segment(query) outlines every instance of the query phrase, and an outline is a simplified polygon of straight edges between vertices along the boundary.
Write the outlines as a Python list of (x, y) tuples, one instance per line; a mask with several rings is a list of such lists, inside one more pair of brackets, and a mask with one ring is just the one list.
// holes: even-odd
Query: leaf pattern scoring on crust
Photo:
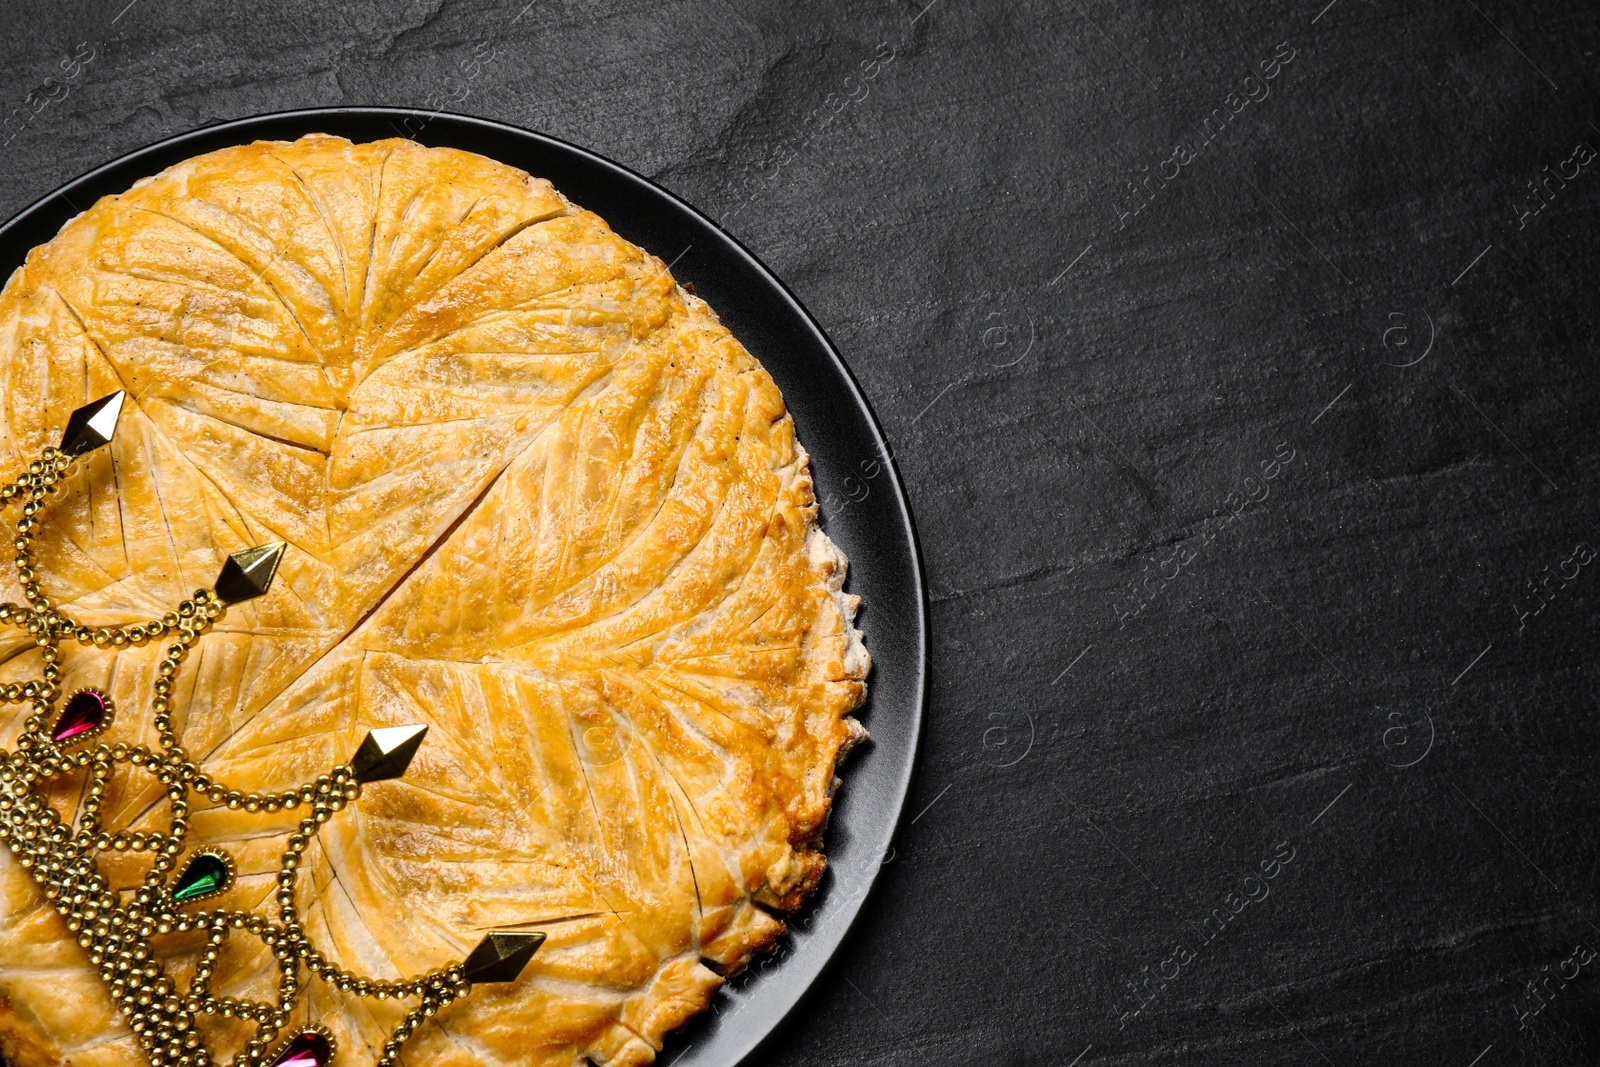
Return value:
[[(246, 792), (283, 788), (347, 758), (367, 728), (427, 721), (429, 737), (404, 778), (376, 784), (320, 832), (298, 882), (311, 938), (344, 967), (392, 979), (460, 959), (489, 927), (541, 928), (549, 939), (517, 984), (477, 988), (417, 1033), (403, 1054), (411, 1065), (638, 1065), (652, 1062), (665, 1034), (705, 1008), (726, 976), (771, 944), (824, 870), (820, 841), (840, 755), (865, 734), (855, 720), (869, 664), (843, 584), (846, 560), (819, 530), (807, 461), (773, 381), (704, 303), (678, 287), (661, 261), (626, 242), (543, 180), (472, 154), (396, 140), (360, 145), (321, 135), (231, 148), (189, 160), (95, 205), (30, 255), (0, 295), (0, 456), (14, 467), (51, 442), (72, 408), (120, 387), (131, 396), (112, 446), (92, 455), (49, 511), (37, 551), (48, 594), (87, 622), (109, 625), (153, 614), (212, 581), (227, 553), (279, 537), (291, 543), (269, 596), (234, 607), (183, 666), (173, 697), (183, 743), (212, 776)], [(7, 853), (0, 855), (0, 1044), (14, 1066), (133, 1067), (141, 1055), (76, 943)], [(218, 843), (236, 857), (240, 877), (215, 906), (259, 908), (270, 898), (281, 843), (294, 819), (202, 804), (190, 816), (192, 847)], [(145, 708), (161, 648), (63, 649), (64, 689), (99, 685), (125, 709), (111, 739), (150, 741)], [(333, 1029), (344, 1060), (370, 1062), (405, 1005), (357, 998), (312, 980), (299, 1011)], [(107, 796), (107, 822), (146, 830), (167, 816), (157, 782), (121, 772)], [(276, 975), (260, 944), (231, 939), (213, 984), (221, 995), (260, 995)], [(38, 674), (37, 650), (12, 628), (0, 632), (0, 682)], [(202, 944), (176, 934), (166, 944), (169, 973), (184, 982)], [(149, 858), (108, 852), (101, 865), (119, 885), (138, 881)], [(202, 1022), (223, 1051), (249, 1035), (236, 1020)], [(80, 801), (81, 782), (62, 781), (55, 800), (70, 816)], [(7, 571), (0, 596), (22, 599)]]

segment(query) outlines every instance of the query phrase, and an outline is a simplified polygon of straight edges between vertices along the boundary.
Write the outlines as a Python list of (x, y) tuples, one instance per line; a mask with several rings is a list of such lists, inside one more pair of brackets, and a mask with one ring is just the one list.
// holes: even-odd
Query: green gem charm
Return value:
[(181, 870), (172, 890), (172, 898), (175, 904), (184, 904), (209, 897), (221, 892), (232, 882), (233, 870), (231, 859), (225, 854), (215, 850), (205, 850), (195, 854)]

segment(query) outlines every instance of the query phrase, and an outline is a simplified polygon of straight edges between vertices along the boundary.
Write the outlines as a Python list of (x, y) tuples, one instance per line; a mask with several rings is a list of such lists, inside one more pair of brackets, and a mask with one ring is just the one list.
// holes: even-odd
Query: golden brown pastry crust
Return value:
[[(433, 728), (405, 778), (375, 785), (324, 828), (299, 883), (310, 936), (343, 966), (385, 978), (457, 960), (491, 927), (537, 926), (550, 938), (517, 984), (476, 988), (407, 1043), (408, 1064), (649, 1064), (667, 1033), (704, 1008), (726, 974), (769, 946), (824, 870), (820, 839), (840, 751), (855, 740), (868, 663), (842, 589), (845, 560), (819, 531), (807, 462), (775, 384), (701, 301), (679, 289), (663, 265), (535, 177), (466, 152), (313, 136), (292, 143), (259, 143), (197, 157), (96, 205), (31, 254), (0, 295), (0, 458), (12, 469), (53, 441), (71, 408), (121, 387), (131, 394), (114, 445), (91, 456), (50, 514), (38, 548), (47, 594), (90, 624), (147, 617), (212, 581), (226, 553), (279, 537), (291, 542), (271, 594), (233, 609), (184, 666), (173, 697), (184, 746), (232, 788), (263, 791), (293, 784), (347, 758), (366, 728), (426, 720)], [(132, 1067), (141, 1057), (75, 942), (8, 854), (0, 851), (0, 1047), (16, 1066)], [(191, 843), (226, 846), (242, 875), (216, 906), (260, 907), (291, 820), (210, 806), (193, 813)], [(114, 739), (147, 740), (141, 714), (161, 649), (64, 649), (64, 689), (102, 685), (124, 710)], [(301, 1011), (333, 1028), (345, 1063), (370, 1062), (404, 1006), (341, 994), (314, 980)], [(214, 986), (223, 995), (259, 995), (272, 974), (258, 944), (232, 941)], [(107, 821), (145, 829), (164, 816), (149, 777), (119, 777), (106, 806)], [(37, 653), (12, 628), (0, 632), (0, 682), (38, 673)], [(119, 852), (101, 860), (115, 883), (136, 882), (149, 859)], [(197, 943), (171, 937), (171, 972), (185, 980)], [(237, 1021), (207, 1022), (217, 1047), (243, 1040)], [(73, 811), (76, 787), (64, 784), (58, 802)], [(7, 571), (0, 597), (22, 599)]]

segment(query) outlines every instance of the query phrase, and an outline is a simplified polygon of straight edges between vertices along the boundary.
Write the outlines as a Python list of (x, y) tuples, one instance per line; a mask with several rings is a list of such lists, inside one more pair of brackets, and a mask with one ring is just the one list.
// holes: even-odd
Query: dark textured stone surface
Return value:
[[(746, 3), (262, 5), (108, 1), (9, 3), (0, 100), (22, 109), (31, 89), (50, 101), (0, 155), (8, 211), (118, 153), (194, 126), (263, 111), (339, 103), (444, 107), (506, 120), (574, 140), (651, 176), (724, 223), (787, 280), (835, 339), (885, 423), (920, 523), (933, 605), (935, 678), (922, 770), (894, 856), (851, 944), (760, 1061), (773, 1064), (1591, 1064), (1600, 1056), (1600, 957), (1535, 1001), (1526, 988), (1600, 940), (1595, 894), (1599, 565), (1577, 566), (1576, 544), (1597, 545), (1597, 161), (1581, 168), (1531, 218), (1529, 182), (1600, 142), (1595, 109), (1600, 15), (1580, 2), (1138, 6), (1088, 0), (993, 5), (954, 0), (770, 8)], [(1529, 583), (1578, 568), (1538, 614)], [(1177, 173), (1142, 210), (1128, 183)], [(1268, 83), (1244, 82), (1256, 63), (1293, 52)], [(1213, 940), (1200, 924), (1252, 893)], [(1153, 999), (1133, 985), (1179, 971)], [(692, 249), (675, 270), (694, 281)]]

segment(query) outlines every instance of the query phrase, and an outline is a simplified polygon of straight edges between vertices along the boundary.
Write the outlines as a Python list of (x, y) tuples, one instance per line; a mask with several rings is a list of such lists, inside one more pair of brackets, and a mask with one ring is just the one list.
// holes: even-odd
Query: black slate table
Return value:
[[(480, 114), (565, 137), (646, 174), (713, 216), (787, 280), (836, 341), (886, 426), (920, 526), (932, 602), (934, 683), (920, 771), (899, 837), (857, 934), (758, 1063), (967, 1065), (1270, 1064), (1586, 1065), (1600, 1060), (1600, 924), (1596, 895), (1600, 405), (1595, 288), (1600, 237), (1600, 11), (1576, 0), (1178, 5), (897, 0), (855, 5), (442, 0), (350, 4), (12, 0), (0, 57), (5, 212), (108, 158), (178, 131), (264, 111), (343, 103), (416, 106)], [(674, 268), (695, 280), (692, 250)]]

